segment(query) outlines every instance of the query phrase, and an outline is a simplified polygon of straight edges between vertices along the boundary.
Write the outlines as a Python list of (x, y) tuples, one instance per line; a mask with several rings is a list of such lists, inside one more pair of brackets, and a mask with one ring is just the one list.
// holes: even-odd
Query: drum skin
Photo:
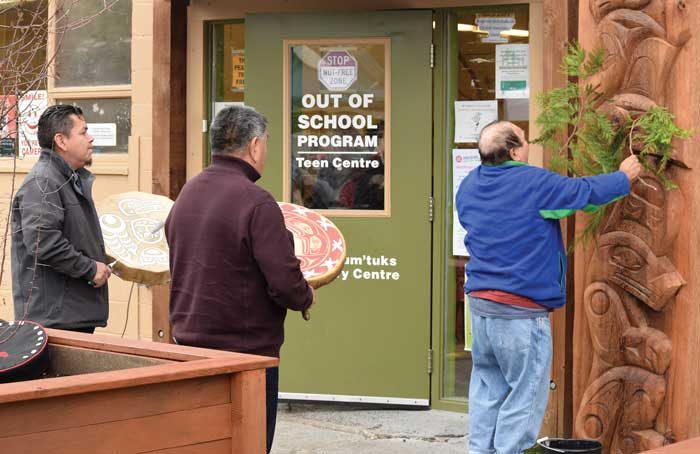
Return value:
[(299, 205), (285, 202), (278, 202), (284, 216), (286, 227), (294, 236), (295, 253), (301, 264), (302, 273), (311, 287), (318, 288), (332, 282), (340, 273), (344, 265), (346, 254), (346, 245), (344, 237), (338, 228), (323, 215)]
[(0, 383), (6, 383), (36, 379), (46, 372), (49, 366), (49, 360), (48, 337), (43, 326), (31, 321), (8, 321), (0, 320)]

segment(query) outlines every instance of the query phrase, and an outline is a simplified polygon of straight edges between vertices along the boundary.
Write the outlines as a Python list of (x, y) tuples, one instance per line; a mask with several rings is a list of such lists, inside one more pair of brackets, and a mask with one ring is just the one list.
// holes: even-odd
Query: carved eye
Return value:
[(612, 264), (621, 267), (626, 268), (632, 271), (638, 271), (646, 264), (640, 255), (631, 248), (624, 246), (616, 246), (612, 252), (610, 260)]
[(645, 204), (644, 201), (637, 196), (632, 193), (623, 203), (623, 211), (625, 216), (634, 219), (640, 219), (644, 213)]
[(641, 208), (644, 206), (644, 202), (640, 197), (635, 194), (631, 194), (629, 198), (627, 200), (629, 206), (636, 208)]

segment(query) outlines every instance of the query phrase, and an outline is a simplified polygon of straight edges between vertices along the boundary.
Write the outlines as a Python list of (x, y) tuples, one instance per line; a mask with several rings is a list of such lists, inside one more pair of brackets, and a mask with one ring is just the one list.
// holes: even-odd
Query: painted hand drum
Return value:
[(0, 319), (0, 383), (8, 383), (17, 381), (37, 379), (49, 368), (48, 338), (43, 327), (33, 321), (15, 321), (7, 322)]
[(301, 263), (301, 269), (309, 284), (314, 288), (318, 288), (331, 282), (339, 275), (344, 265), (346, 254), (346, 245), (343, 235), (335, 225), (325, 217), (309, 209), (292, 203), (278, 202), (284, 216), (287, 229), (294, 235), (295, 254)]
[(170, 279), (168, 248), (163, 227), (166, 219), (174, 202), (167, 197), (141, 192), (129, 192), (112, 195), (96, 204), (107, 255), (109, 262), (114, 262), (113, 271), (116, 275), (125, 280), (148, 285), (158, 285), (167, 283)]

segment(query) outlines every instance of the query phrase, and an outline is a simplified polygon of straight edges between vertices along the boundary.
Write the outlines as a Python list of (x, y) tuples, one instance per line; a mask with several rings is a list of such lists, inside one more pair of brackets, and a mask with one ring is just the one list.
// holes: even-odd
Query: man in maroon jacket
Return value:
[[(303, 311), (315, 302), (314, 292), (302, 275), (299, 262), (295, 255), (292, 236), (286, 229), (281, 211), (271, 194), (254, 183), (262, 174), (267, 156), (267, 121), (264, 116), (250, 108), (236, 106), (223, 109), (216, 117), (211, 127), (212, 165), (186, 184), (175, 203), (165, 224), (165, 230), (170, 249), (171, 283), (170, 315), (173, 337), (180, 344), (238, 352), (278, 357), (284, 336), (283, 324), (288, 309)], [(267, 369), (267, 452), (271, 449), (276, 421), (278, 386), (278, 368)]]

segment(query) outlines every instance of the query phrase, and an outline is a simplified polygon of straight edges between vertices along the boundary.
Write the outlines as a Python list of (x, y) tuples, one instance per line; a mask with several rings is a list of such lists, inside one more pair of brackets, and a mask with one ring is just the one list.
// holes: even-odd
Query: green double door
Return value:
[[(430, 11), (387, 12), (315, 14), (252, 14), (245, 18), (246, 65), (245, 102), (269, 117), (269, 155), (261, 184), (279, 199), (326, 208), (322, 213), (329, 217), (344, 233), (348, 256), (343, 275), (319, 291), (310, 322), (304, 322), (297, 313), (289, 313), (286, 325), (286, 341), (281, 354), (280, 389), (283, 398), (374, 402), (429, 406), (430, 392), (429, 364), (431, 308), (432, 73), (430, 66), (432, 15)], [(310, 79), (323, 88), (304, 100), (306, 107), (329, 100), (318, 94), (337, 94), (342, 103), (353, 102), (350, 95), (355, 93), (355, 117), (364, 117), (356, 126), (363, 131), (366, 147), (350, 141), (315, 145), (316, 155), (308, 151), (309, 142), (298, 137), (309, 132), (309, 123), (299, 119), (300, 111), (288, 112), (298, 106)], [(362, 205), (348, 201), (348, 185), (334, 186), (332, 180), (316, 182), (309, 190), (316, 201), (304, 198), (305, 187), (299, 181), (332, 173), (334, 168), (346, 176), (357, 170), (346, 168), (364, 163), (370, 173), (353, 184), (370, 185), (382, 179), (383, 200)], [(346, 134), (332, 130), (341, 126), (325, 124), (326, 134)], [(383, 161), (379, 170), (379, 154), (370, 150), (382, 147)], [(336, 151), (351, 146), (370, 152)], [(375, 115), (361, 115), (362, 107)], [(291, 152), (283, 155), (285, 145)], [(383, 103), (378, 115), (375, 108)]]

